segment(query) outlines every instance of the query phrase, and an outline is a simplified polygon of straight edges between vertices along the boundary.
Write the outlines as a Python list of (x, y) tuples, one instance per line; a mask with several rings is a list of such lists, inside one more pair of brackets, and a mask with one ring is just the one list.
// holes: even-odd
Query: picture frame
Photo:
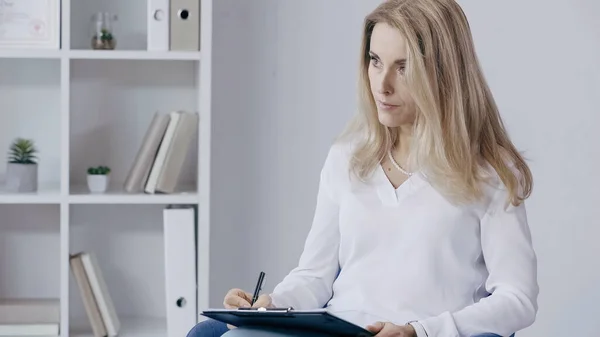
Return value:
[(0, 49), (60, 49), (61, 23), (60, 25), (61, 5), (60, 0), (0, 0)]

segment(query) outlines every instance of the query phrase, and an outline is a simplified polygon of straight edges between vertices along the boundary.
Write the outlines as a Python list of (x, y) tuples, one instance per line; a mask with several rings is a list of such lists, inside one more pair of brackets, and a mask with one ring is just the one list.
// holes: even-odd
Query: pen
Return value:
[(259, 275), (259, 276), (256, 287), (254, 291), (253, 298), (252, 297), (251, 305), (255, 305), (254, 304), (257, 300), (259, 296), (260, 290), (262, 289), (262, 285), (264, 280), (265, 273), (261, 271)]

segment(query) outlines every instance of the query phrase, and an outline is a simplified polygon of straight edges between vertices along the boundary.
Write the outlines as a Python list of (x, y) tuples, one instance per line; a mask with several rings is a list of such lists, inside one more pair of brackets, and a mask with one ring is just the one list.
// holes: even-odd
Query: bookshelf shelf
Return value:
[(128, 193), (119, 188), (110, 189), (106, 192), (101, 194), (94, 194), (89, 192), (87, 186), (83, 185), (71, 186), (71, 192), (69, 196), (69, 203), (72, 204), (196, 204), (200, 201), (198, 195), (193, 187), (185, 187), (181, 188), (181, 192), (172, 194), (155, 194), (133, 193)]
[(39, 186), (37, 191), (28, 193), (11, 193), (0, 190), (0, 204), (60, 204), (62, 200), (61, 196), (60, 185), (59, 183), (47, 183)]
[(60, 232), (60, 205), (36, 205), (16, 204), (14, 205), (0, 205), (0, 244), (4, 253), (0, 258), (0, 275), (11, 275), (10, 279), (3, 276), (0, 286), (0, 298), (5, 299), (33, 298), (60, 299), (60, 251), (61, 247)]
[[(71, 206), (70, 237), (70, 255), (82, 252), (94, 255), (111, 296), (119, 321), (132, 317), (153, 317), (159, 321), (165, 321), (166, 297), (162, 212), (165, 205), (121, 205), (115, 204), (97, 205), (83, 204)], [(72, 281), (69, 285), (70, 319), (74, 322), (85, 322), (84, 327), (92, 327), (86, 315), (83, 299), (74, 276), (70, 275)], [(143, 328), (148, 326), (135, 324), (127, 327), (127, 322), (120, 322), (130, 334), (143, 333), (137, 328)]]
[[(121, 322), (122, 326), (120, 332), (119, 337), (167, 337), (166, 321), (163, 318), (149, 317), (122, 317)], [(75, 337), (94, 337), (92, 330), (88, 322), (84, 319), (78, 319), (71, 324), (70, 336)]]
[(27, 49), (7, 49), (5, 50), (0, 50), (0, 58), (3, 59), (59, 59), (66, 54), (61, 50), (49, 50)]
[[(197, 210), (197, 265), (188, 266), (197, 274), (197, 310), (208, 307), (209, 263), (208, 248), (210, 209), (212, 9), (213, 0), (201, 0), (201, 51), (148, 51), (146, 41), (148, 35), (146, 17), (148, 0), (117, 1), (59, 0), (61, 11), (61, 49), (0, 49), (0, 152), (4, 158), (12, 141), (18, 137), (33, 139), (38, 151), (38, 189), (30, 193), (12, 193), (5, 189), (7, 163), (0, 163), (0, 241), (4, 253), (0, 259), (0, 299), (21, 298), (59, 299), (60, 303), (60, 337), (85, 337), (94, 336), (70, 261), (78, 252), (88, 252), (96, 256), (121, 325), (118, 335), (122, 337), (167, 337), (166, 310), (164, 209), (172, 205), (193, 205)], [(186, 151), (181, 151), (183, 160), (174, 192), (148, 194), (143, 191), (125, 191), (125, 184), (156, 113), (167, 115), (175, 111), (197, 113), (199, 118)], [(115, 50), (91, 50), (90, 45), (91, 16), (101, 10), (118, 14), (115, 33), (118, 42)], [(110, 166), (111, 174), (108, 189), (103, 193), (90, 193), (87, 184), (87, 168), (98, 165)]]
[(112, 51), (94, 50), (71, 50), (67, 55), (69, 59), (110, 59), (133, 60), (170, 60), (193, 61), (199, 61), (201, 57), (201, 53), (197, 52), (175, 52), (171, 51), (167, 52), (139, 51), (135, 50), (128, 51), (110, 50)]
[(176, 51), (169, 51), (165, 52), (141, 50), (87, 50), (83, 49), (79, 50), (48, 50), (26, 49), (8, 49), (4, 50), (0, 50), (0, 59), (48, 59), (95, 60), (151, 60), (184, 61), (201, 61), (201, 52)]

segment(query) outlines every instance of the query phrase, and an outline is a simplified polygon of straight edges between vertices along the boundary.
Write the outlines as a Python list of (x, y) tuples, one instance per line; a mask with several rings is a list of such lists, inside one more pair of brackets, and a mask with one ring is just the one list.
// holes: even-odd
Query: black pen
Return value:
[(255, 305), (254, 304), (257, 300), (259, 296), (260, 290), (262, 289), (262, 285), (264, 280), (265, 273), (261, 271), (259, 275), (259, 276), (256, 287), (254, 291), (253, 298), (252, 297), (251, 305)]

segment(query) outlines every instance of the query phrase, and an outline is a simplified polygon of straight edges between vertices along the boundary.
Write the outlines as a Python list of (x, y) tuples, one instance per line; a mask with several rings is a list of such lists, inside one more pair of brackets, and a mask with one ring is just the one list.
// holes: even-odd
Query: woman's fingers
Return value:
[(261, 307), (268, 308), (272, 307), (272, 302), (271, 297), (267, 294), (262, 294), (264, 295), (260, 295), (256, 302), (251, 306), (254, 308), (259, 308)]
[(224, 303), (225, 308), (230, 309), (242, 308), (246, 308), (250, 307), (250, 300), (249, 294), (240, 289), (232, 289), (226, 294), (223, 305)]

